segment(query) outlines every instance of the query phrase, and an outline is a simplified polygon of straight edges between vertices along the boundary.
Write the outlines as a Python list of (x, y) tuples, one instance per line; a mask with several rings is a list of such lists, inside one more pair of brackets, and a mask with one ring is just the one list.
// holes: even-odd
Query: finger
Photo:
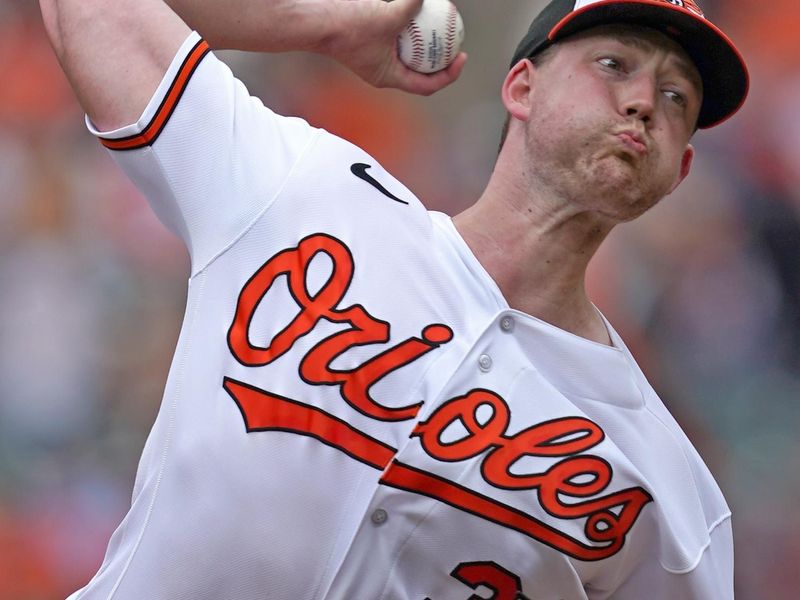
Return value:
[(394, 86), (411, 93), (422, 95), (430, 95), (442, 89), (457, 80), (461, 74), (467, 59), (466, 53), (460, 52), (448, 68), (438, 72), (429, 74), (424, 74), (413, 71), (401, 63), (399, 63), (399, 71)]
[(404, 27), (421, 9), (424, 0), (390, 0), (387, 4), (387, 8), (392, 17), (400, 28)]
[(468, 56), (466, 52), (460, 51), (452, 63), (448, 67), (445, 71), (451, 79), (451, 82), (456, 80), (461, 74), (466, 63), (468, 59)]

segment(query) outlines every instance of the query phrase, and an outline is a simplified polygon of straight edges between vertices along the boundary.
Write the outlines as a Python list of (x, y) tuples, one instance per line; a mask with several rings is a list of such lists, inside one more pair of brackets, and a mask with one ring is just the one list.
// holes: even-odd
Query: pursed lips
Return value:
[(648, 146), (642, 135), (636, 131), (632, 130), (624, 130), (614, 134), (617, 139), (627, 148), (638, 155), (645, 155), (648, 151)]

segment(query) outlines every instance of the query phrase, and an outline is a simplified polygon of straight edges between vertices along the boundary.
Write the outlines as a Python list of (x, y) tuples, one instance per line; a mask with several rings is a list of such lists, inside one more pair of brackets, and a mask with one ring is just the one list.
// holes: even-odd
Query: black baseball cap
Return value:
[(661, 31), (682, 46), (694, 62), (703, 82), (703, 100), (697, 124), (698, 128), (710, 128), (732, 116), (743, 104), (749, 88), (749, 78), (745, 62), (733, 43), (722, 31), (706, 19), (702, 11), (694, 0), (552, 0), (534, 20), (515, 51), (511, 66), (524, 58), (530, 58), (554, 43), (570, 35), (600, 25), (624, 23), (642, 25)]

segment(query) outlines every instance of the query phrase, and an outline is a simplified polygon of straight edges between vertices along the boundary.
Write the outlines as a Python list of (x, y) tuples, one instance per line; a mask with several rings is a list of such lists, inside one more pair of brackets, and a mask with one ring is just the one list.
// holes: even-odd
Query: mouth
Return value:
[(643, 156), (647, 154), (648, 150), (647, 145), (643, 139), (638, 133), (631, 131), (624, 131), (614, 135), (622, 146), (636, 156)]

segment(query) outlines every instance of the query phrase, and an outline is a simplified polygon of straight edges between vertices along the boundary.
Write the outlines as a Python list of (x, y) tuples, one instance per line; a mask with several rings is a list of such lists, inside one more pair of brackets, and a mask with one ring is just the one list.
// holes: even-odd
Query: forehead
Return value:
[(594, 27), (572, 35), (558, 42), (555, 46), (577, 43), (587, 44), (593, 41), (613, 40), (630, 47), (649, 52), (661, 51), (667, 53), (678, 70), (702, 91), (702, 80), (694, 62), (681, 45), (671, 38), (657, 30), (649, 27), (629, 24), (614, 24)]

